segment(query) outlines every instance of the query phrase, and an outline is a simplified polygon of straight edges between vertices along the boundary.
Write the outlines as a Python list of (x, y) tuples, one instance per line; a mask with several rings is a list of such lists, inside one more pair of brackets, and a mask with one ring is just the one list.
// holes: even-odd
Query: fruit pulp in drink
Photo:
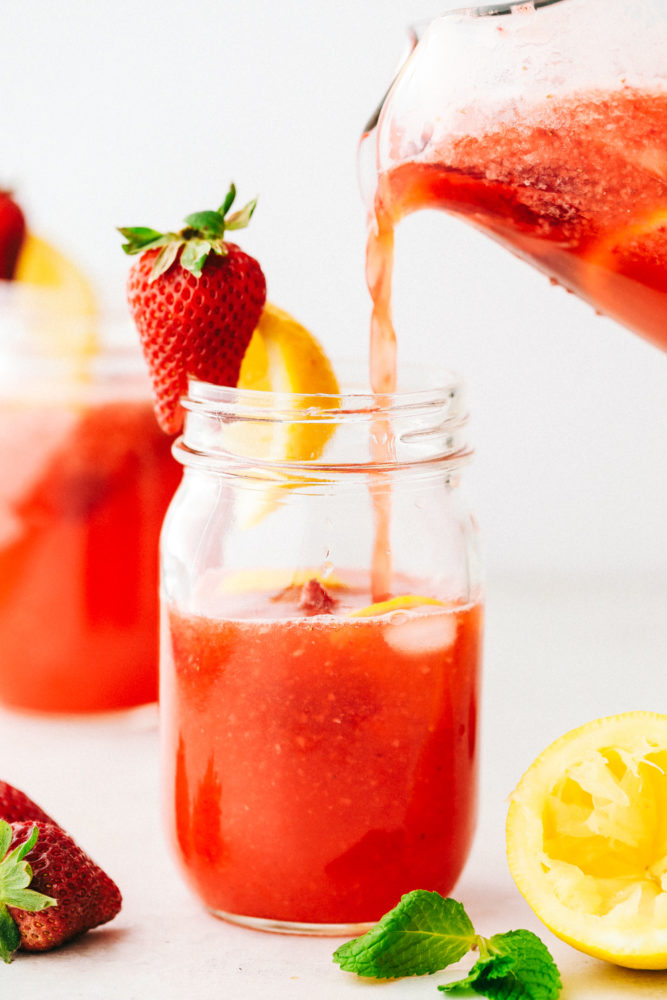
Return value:
[(607, 315), (659, 346), (667, 350), (667, 93), (642, 92), (628, 88), (615, 92), (585, 93), (561, 99), (556, 96), (488, 129), (431, 141), (418, 158), (397, 158), (391, 168), (379, 175), (371, 222), (368, 249), (368, 281), (374, 301), (374, 336), (391, 340), (390, 300), (394, 226), (402, 217), (420, 208), (439, 208), (463, 218)]
[(334, 925), (375, 921), (409, 890), (419, 887), (447, 893), (457, 880), (469, 850), (475, 818), (478, 682), (481, 611), (479, 604), (431, 604), (391, 613), (354, 618), (349, 612), (369, 602), (370, 593), (347, 586), (330, 614), (307, 614), (293, 601), (246, 593), (238, 618), (230, 612), (228, 595), (224, 613), (189, 614), (172, 605), (164, 608), (161, 692), (167, 808), (176, 854), (192, 888), (215, 913), (301, 924)]
[(95, 712), (129, 707), (156, 701), (158, 640), (157, 551), (161, 523), (181, 473), (171, 454), (169, 441), (158, 429), (149, 400), (143, 396), (74, 404), (64, 400), (4, 403), (0, 418), (0, 702), (13, 707), (44, 712)]

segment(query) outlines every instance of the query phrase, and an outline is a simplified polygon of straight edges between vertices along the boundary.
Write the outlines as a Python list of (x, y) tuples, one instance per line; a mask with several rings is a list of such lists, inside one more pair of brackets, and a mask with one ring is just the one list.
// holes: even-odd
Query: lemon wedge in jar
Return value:
[[(313, 396), (329, 396), (332, 410), (338, 406), (339, 385), (329, 359), (316, 338), (287, 312), (267, 303), (245, 354), (239, 377), (238, 389), (258, 392), (251, 404), (255, 413), (267, 409), (267, 419), (229, 425), (224, 431), (226, 448), (246, 458), (257, 459), (262, 463), (283, 462), (306, 464), (319, 458), (334, 430), (333, 423), (309, 419), (307, 412), (314, 402)], [(239, 517), (241, 525), (246, 528), (252, 527), (277, 505), (284, 490), (297, 487), (309, 481), (300, 470), (289, 483), (282, 474), (271, 470), (262, 464), (257, 468), (257, 488), (244, 497)], [(294, 422), (272, 419), (270, 410), (276, 405), (275, 396), (262, 397), (263, 393), (292, 393), (289, 406), (295, 416)], [(299, 410), (303, 411), (303, 420), (299, 419)]]
[(99, 346), (95, 320), (97, 305), (95, 294), (87, 278), (69, 258), (45, 240), (31, 233), (27, 233), (20, 252), (14, 277), (15, 282), (27, 290), (33, 288), (37, 294), (30, 310), (30, 324), (51, 354), (60, 356), (85, 358), (94, 353)]
[(350, 613), (349, 617), (368, 617), (384, 615), (395, 611), (406, 610), (421, 606), (429, 605), (444, 606), (444, 602), (438, 599), (416, 595), (402, 595), (381, 602), (377, 602), (370, 605), (354, 611)]
[(520, 892), (540, 919), (553, 933), (584, 953), (630, 968), (667, 969), (667, 715), (644, 712), (632, 712), (596, 720), (565, 734), (542, 753), (524, 775), (512, 796), (507, 819), (507, 853), (509, 868)]

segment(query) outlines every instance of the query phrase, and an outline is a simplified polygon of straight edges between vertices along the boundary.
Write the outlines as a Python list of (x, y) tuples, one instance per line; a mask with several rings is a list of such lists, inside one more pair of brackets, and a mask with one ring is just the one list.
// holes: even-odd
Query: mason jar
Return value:
[(467, 858), (475, 822), (482, 597), (475, 523), (463, 498), (460, 476), (471, 455), (465, 438), (466, 412), (459, 380), (447, 376), (431, 386), (382, 396), (343, 389), (340, 395), (300, 395), (230, 389), (190, 380), (184, 431), (173, 449), (185, 473), (167, 515), (161, 541), (161, 716), (164, 802), (174, 852), (190, 888), (215, 915), (252, 927), (303, 933), (356, 933), (378, 919), (412, 888), (450, 892)]
[(98, 712), (128, 708), (156, 701), (158, 646), (157, 553), (161, 522), (180, 478), (180, 468), (170, 454), (171, 443), (159, 430), (152, 411), (149, 385), (135, 335), (124, 322), (63, 313), (54, 308), (50, 296), (9, 285), (1, 291), (0, 328), (0, 705), (47, 713)]

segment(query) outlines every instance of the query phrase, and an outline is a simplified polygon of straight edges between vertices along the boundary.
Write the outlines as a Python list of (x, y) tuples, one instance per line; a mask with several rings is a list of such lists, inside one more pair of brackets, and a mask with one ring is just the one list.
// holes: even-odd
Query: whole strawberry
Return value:
[(0, 279), (9, 280), (13, 278), (19, 253), (25, 236), (25, 222), (22, 210), (13, 199), (10, 193), (5, 191), (0, 191)]
[(54, 820), (23, 792), (5, 781), (0, 780), (0, 818), (10, 823), (21, 820), (38, 820), (56, 825)]
[(254, 201), (227, 217), (236, 194), (233, 184), (218, 211), (204, 211), (186, 217), (184, 228), (176, 233), (162, 233), (146, 228), (120, 228), (127, 241), (122, 247), (127, 254), (142, 254), (130, 270), (127, 289), (129, 307), (139, 334), (152, 381), (156, 415), (163, 430), (169, 434), (179, 432), (184, 420), (180, 400), (186, 393), (188, 376), (225, 386), (237, 385), (244, 355), (265, 304), (266, 282), (258, 262), (224, 237), (226, 232), (247, 227), (255, 207)]
[(45, 951), (59, 946), (90, 929), (112, 919), (120, 910), (122, 901), (120, 892), (115, 884), (76, 844), (59, 826), (39, 821), (8, 823), (0, 820), (0, 958), (9, 963), (18, 948), (28, 951)]

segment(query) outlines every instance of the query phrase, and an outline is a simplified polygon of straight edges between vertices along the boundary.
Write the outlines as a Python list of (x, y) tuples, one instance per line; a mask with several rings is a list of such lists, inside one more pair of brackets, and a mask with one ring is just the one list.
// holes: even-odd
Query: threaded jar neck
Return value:
[[(460, 464), (471, 455), (464, 433), (468, 418), (461, 381), (454, 375), (445, 375), (427, 388), (410, 388), (384, 395), (342, 387), (340, 394), (297, 394), (221, 387), (191, 379), (187, 397), (182, 401), (186, 414), (184, 432), (175, 445), (175, 457), (185, 465), (221, 470), (258, 467), (290, 473), (316, 475), (330, 473), (413, 470), (443, 463)], [(413, 382), (424, 387), (427, 377)]]

